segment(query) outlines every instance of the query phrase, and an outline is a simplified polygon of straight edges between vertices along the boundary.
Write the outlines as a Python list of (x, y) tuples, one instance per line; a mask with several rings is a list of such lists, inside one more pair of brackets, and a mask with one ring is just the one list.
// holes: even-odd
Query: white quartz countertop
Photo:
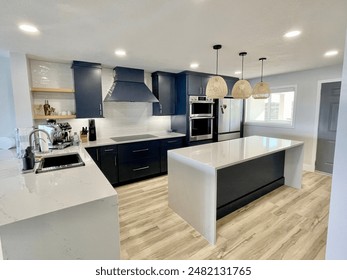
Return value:
[(117, 197), (117, 193), (82, 146), (75, 146), (60, 150), (56, 150), (48, 155), (64, 153), (78, 152), (85, 164), (85, 166), (43, 173), (36, 174), (32, 172), (25, 174), (21, 174), (21, 160), (16, 158), (14, 152), (10, 150), (0, 151), (0, 226), (67, 208), (112, 196)]
[[(186, 135), (184, 134), (172, 132), (147, 132), (145, 133), (141, 133), (140, 135), (143, 134), (149, 134), (155, 136), (151, 138), (146, 138), (133, 140), (121, 141), (115, 141), (110, 138), (97, 139), (96, 141), (90, 141), (83, 143), (82, 142), (82, 146), (86, 148), (90, 147), (105, 146), (110, 145), (121, 144), (137, 142), (155, 140), (165, 139), (179, 137), (183, 137)], [(134, 134), (132, 135), (116, 135), (113, 137), (122, 137), (129, 136), (138, 135), (140, 134)]]
[(187, 162), (191, 162), (193, 164), (198, 164), (213, 168), (218, 169), (233, 165), (270, 154), (291, 148), (299, 145), (303, 145), (304, 142), (291, 140), (257, 136), (251, 136), (243, 138), (207, 144), (183, 148), (168, 151), (169, 156), (173, 156), (178, 157)]

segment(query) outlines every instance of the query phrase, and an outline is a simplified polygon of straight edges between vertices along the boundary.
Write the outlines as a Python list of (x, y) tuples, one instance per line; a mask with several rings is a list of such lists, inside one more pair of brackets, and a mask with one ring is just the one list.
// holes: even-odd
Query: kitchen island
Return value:
[(84, 162), (84, 166), (36, 174), (32, 172), (25, 174), (21, 174), (21, 163), (13, 151), (0, 151), (0, 242), (3, 259), (69, 259), (120, 259), (118, 207), (117, 193), (107, 180), (83, 147), (79, 146), (55, 151), (51, 154), (56, 154), (78, 152)]
[(168, 186), (169, 206), (208, 240), (212, 244), (216, 244), (216, 220), (220, 218), (280, 186), (285, 185), (296, 188), (301, 188), (303, 161), (303, 142), (284, 139), (256, 136), (251, 136), (244, 138), (208, 144), (178, 149), (168, 152)]

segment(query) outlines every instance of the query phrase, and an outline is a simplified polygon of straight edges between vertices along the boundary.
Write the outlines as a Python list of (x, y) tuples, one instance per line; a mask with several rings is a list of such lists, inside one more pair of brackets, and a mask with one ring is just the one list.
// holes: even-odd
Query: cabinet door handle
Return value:
[(145, 149), (133, 150), (132, 152), (134, 153), (147, 151), (150, 149), (147, 148)]
[(160, 114), (162, 114), (162, 104), (158, 105), (160, 106)]
[(134, 169), (133, 170), (133, 171), (137, 171), (144, 170), (149, 168), (149, 166), (144, 166), (146, 167), (142, 167)]
[(115, 155), (114, 160), (114, 164), (116, 168), (117, 165), (117, 155)]
[(96, 149), (96, 156), (98, 162), (99, 160), (99, 151), (100, 150)]
[(102, 105), (100, 102), (99, 107), (99, 115), (102, 116)]
[(109, 152), (114, 151), (114, 149), (105, 149), (104, 152)]
[(171, 140), (170, 142), (170, 140), (166, 143), (175, 143), (179, 141), (177, 140)]

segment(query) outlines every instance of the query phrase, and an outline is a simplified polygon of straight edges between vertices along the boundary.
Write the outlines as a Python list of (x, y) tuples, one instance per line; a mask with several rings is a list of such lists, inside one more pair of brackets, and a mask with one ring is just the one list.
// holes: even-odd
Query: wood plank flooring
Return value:
[(162, 176), (116, 188), (119, 196), (121, 255), (121, 259), (255, 259), (269, 259), (273, 260), (284, 259), (310, 259), (324, 259), (327, 233), (328, 217), (331, 182), (331, 177), (324, 174), (305, 172), (303, 176), (303, 188), (299, 190), (285, 186), (279, 188), (263, 197), (224, 217), (217, 222), (217, 245), (211, 245), (197, 232), (179, 216), (168, 207), (168, 189), (167, 176)]

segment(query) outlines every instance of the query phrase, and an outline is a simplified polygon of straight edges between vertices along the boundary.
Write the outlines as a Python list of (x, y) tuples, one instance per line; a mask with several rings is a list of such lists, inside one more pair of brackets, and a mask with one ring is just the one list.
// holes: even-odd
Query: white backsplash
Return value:
[(64, 63), (50, 62), (38, 60), (30, 60), (31, 83), (31, 87), (46, 88), (74, 88), (72, 69), (70, 64)]
[[(97, 138), (107, 138), (115, 136), (137, 134), (152, 132), (163, 132), (169, 130), (171, 125), (169, 116), (152, 116), (152, 103), (142, 103), (134, 102), (130, 103), (124, 102), (104, 102), (104, 114), (105, 118), (95, 118), (97, 135)], [(74, 119), (68, 121), (72, 127), (72, 131), (80, 131), (83, 126), (88, 126), (88, 119)]]
[[(170, 116), (152, 116), (152, 103), (132, 102), (103, 102), (104, 114), (104, 118), (95, 118), (97, 135), (99, 139), (123, 135), (140, 134), (150, 132), (165, 132), (171, 128)], [(32, 78), (32, 87), (70, 87), (73, 82), (68, 79), (66, 73), (72, 77), (72, 72), (69, 64), (46, 62), (31, 60), (30, 62)], [(102, 94), (104, 99), (113, 82), (113, 70), (108, 68), (102, 68)], [(79, 132), (82, 127), (88, 126), (88, 119), (69, 119), (65, 121), (69, 122), (72, 127), (72, 132)], [(61, 100), (48, 98), (51, 104), (60, 110), (70, 110), (70, 108), (65, 108), (72, 102), (68, 100), (64, 100), (64, 94)], [(145, 84), (152, 90), (151, 77), (151, 73), (145, 72)], [(44, 101), (44, 95), (39, 94), (34, 103)], [(35, 121), (35, 125), (46, 122), (44, 121)], [(49, 69), (49, 74), (42, 69)], [(48, 79), (41, 79), (45, 74)], [(59, 81), (52, 81), (56, 77)], [(63, 120), (58, 120), (58, 122), (66, 122)], [(71, 111), (75, 111), (72, 107)], [(51, 83), (46, 83), (47, 80)]]

